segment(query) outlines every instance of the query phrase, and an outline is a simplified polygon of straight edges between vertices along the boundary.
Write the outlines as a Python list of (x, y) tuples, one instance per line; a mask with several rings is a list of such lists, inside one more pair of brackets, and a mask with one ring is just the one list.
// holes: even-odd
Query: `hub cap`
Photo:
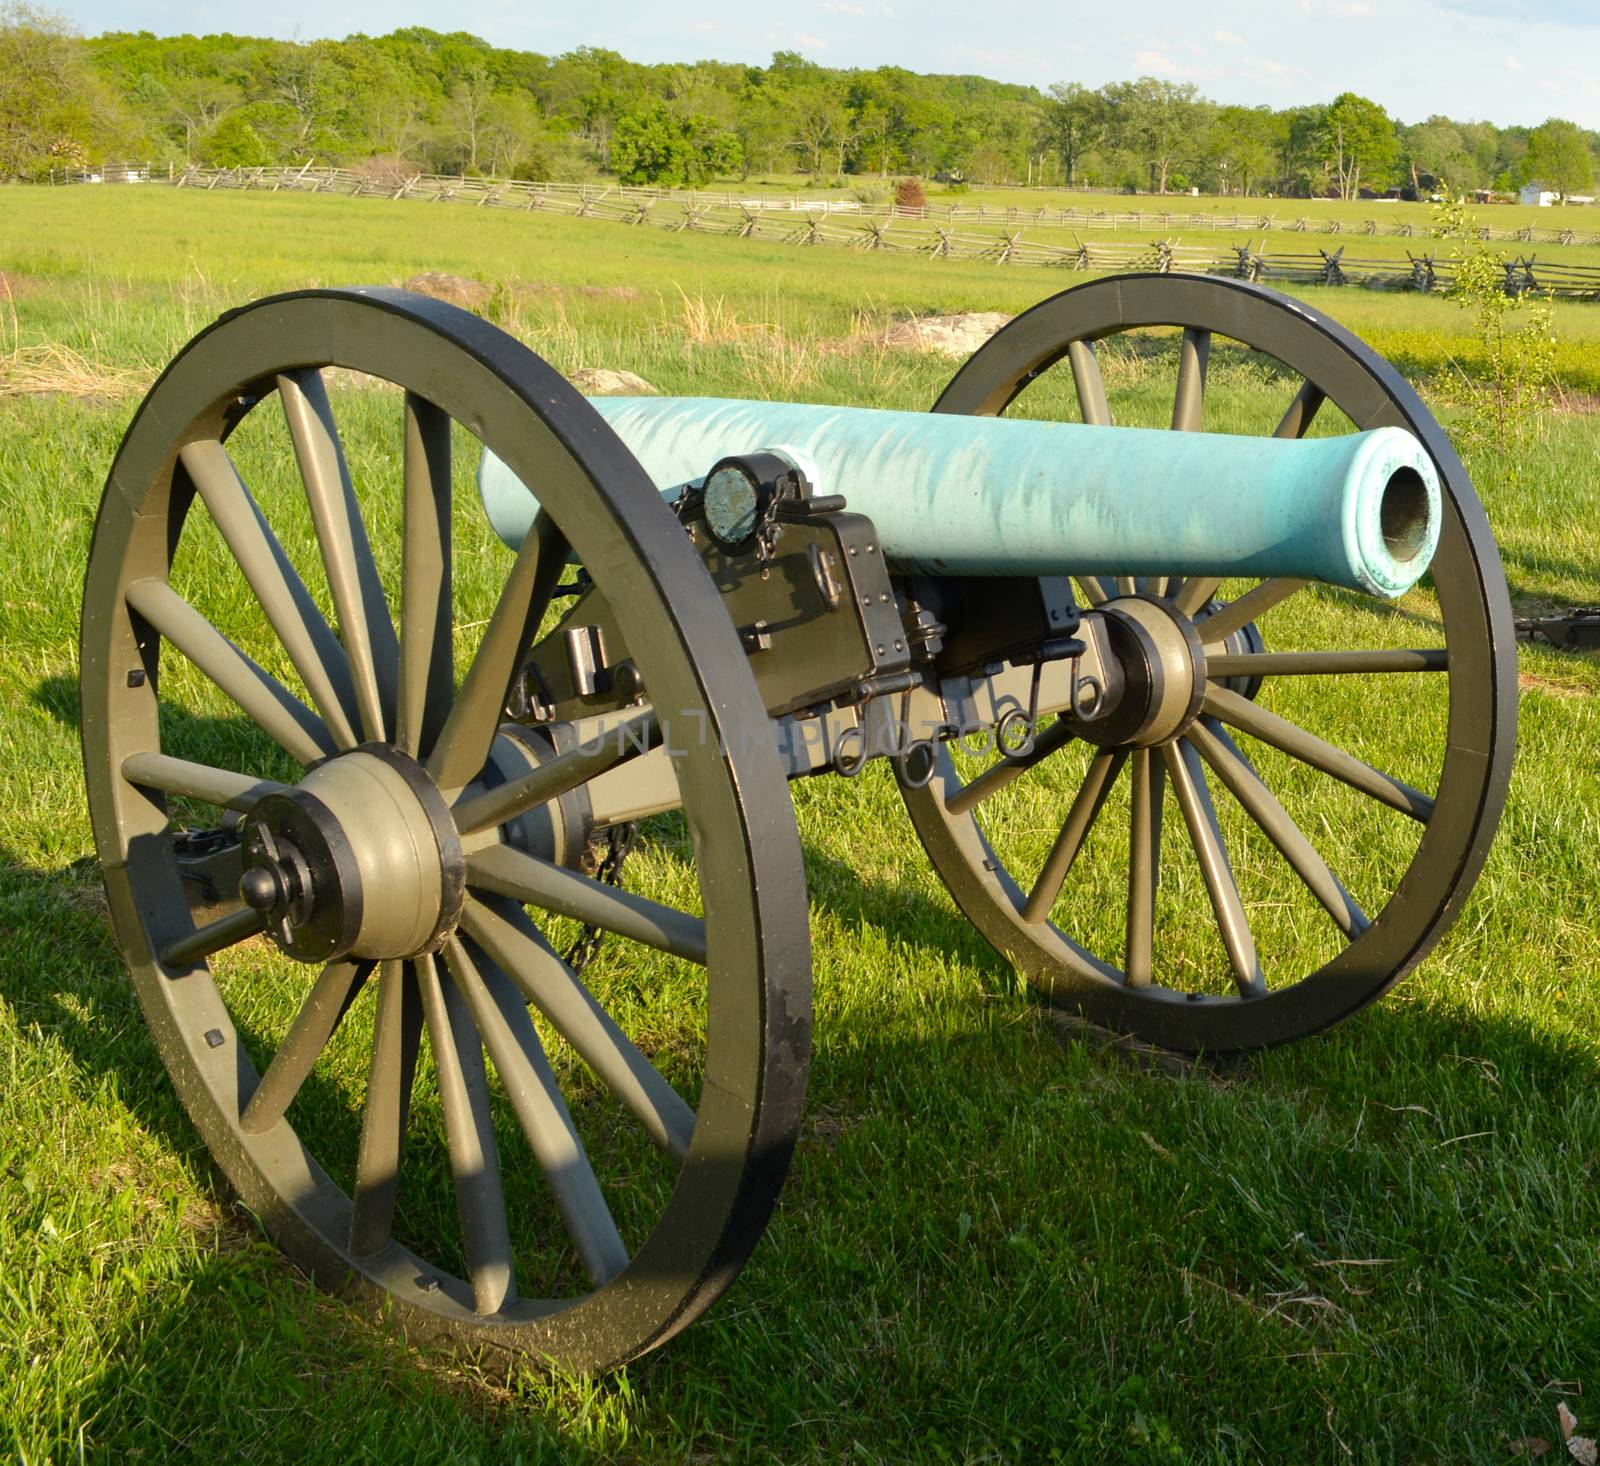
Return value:
[(325, 961), (348, 955), (375, 960), (405, 958), (436, 949), (454, 927), (462, 906), (465, 866), (459, 839), (443, 797), (417, 763), (395, 748), (368, 744), (313, 768), (293, 790), (266, 795), (247, 812), (242, 833), (243, 865), (239, 897), (264, 917), (268, 936), (288, 954), (302, 961)]

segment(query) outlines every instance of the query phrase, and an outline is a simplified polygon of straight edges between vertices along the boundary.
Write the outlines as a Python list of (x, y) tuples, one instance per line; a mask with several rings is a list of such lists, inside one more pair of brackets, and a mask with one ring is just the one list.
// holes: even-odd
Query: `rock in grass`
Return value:
[(960, 358), (968, 356), (1011, 320), (1011, 316), (998, 312), (969, 312), (951, 315), (918, 317), (896, 323), (885, 332), (884, 342), (889, 348), (934, 353)]
[(431, 271), (413, 275), (404, 282), (404, 289), (469, 309), (476, 309), (489, 299), (492, 289), (488, 284), (465, 277), (445, 272)]
[(571, 375), (570, 380), (580, 390), (589, 395), (658, 395), (658, 389), (640, 377), (628, 371), (589, 367), (581, 367)]

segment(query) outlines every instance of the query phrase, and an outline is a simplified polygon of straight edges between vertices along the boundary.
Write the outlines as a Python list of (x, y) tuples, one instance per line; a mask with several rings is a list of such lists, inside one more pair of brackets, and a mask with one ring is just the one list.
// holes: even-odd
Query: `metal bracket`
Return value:
[(1600, 650), (1600, 607), (1577, 607), (1555, 616), (1517, 619), (1514, 624), (1517, 639), (1566, 650), (1579, 651)]

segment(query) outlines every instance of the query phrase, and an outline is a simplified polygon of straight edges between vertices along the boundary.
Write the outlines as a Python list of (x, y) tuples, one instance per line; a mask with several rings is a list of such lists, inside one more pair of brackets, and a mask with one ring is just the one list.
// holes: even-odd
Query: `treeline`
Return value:
[(777, 52), (767, 67), (715, 62), (645, 65), (595, 47), (553, 56), (494, 47), (473, 36), (411, 27), (381, 36), (302, 44), (228, 35), (164, 37), (117, 32), (83, 40), (51, 13), (13, 3), (0, 5), (0, 177), (23, 177), (107, 157), (226, 166), (318, 162), (408, 171), (567, 179), (611, 175), (623, 181), (692, 186), (714, 179), (802, 173), (819, 183), (908, 175), (981, 183), (1033, 182), (1148, 191), (1358, 197), (1362, 192), (1511, 189), (1534, 178), (1568, 196), (1591, 190), (1600, 136), (1556, 118), (1533, 128), (1435, 118), (1407, 125), (1351, 92), (1320, 104), (1282, 109), (1217, 105), (1189, 85), (1147, 77), (1093, 89), (1069, 82), (1043, 90), (976, 77), (919, 75), (899, 68), (828, 70), (793, 52)]

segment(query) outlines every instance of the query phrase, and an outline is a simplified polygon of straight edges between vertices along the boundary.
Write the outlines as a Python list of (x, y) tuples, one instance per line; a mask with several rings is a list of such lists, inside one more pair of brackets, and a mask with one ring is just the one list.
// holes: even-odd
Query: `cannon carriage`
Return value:
[[(654, 1348), (704, 1311), (737, 1275), (777, 1199), (802, 1114), (812, 1017), (805, 875), (788, 782), (887, 762), (933, 865), (962, 913), (1051, 1001), (1173, 1049), (1217, 1052), (1285, 1042), (1333, 1024), (1383, 993), (1418, 962), (1460, 909), (1486, 853), (1510, 776), (1516, 682), (1509, 602), (1484, 516), (1458, 458), (1412, 390), (1358, 340), (1303, 305), (1236, 281), (1134, 276), (1090, 282), (1019, 316), (960, 369), (928, 415), (683, 399), (588, 401), (520, 343), (454, 307), (388, 290), (304, 291), (233, 311), (189, 345), (150, 392), (114, 463), (95, 530), (82, 623), (83, 737), (91, 813), (117, 935), (159, 1050), (201, 1135), (242, 1197), (308, 1272), (390, 1303), (401, 1322), (594, 1370)], [(1167, 430), (1116, 426), (1097, 351), (1158, 328), (1171, 334)], [(1259, 437), (1204, 430), (1213, 340), (1271, 364), (1287, 395)], [(1052, 380), (1078, 421), (1052, 424), (1005, 414)], [(414, 1114), (437, 1107), (441, 1135), (418, 1136)], [(1420, 613), (1391, 603), (1427, 575)], [(1361, 891), (1338, 856), (1371, 856)], [(487, 612), (472, 626), (457, 607), (475, 589)], [(610, 980), (584, 967), (604, 935)]]

